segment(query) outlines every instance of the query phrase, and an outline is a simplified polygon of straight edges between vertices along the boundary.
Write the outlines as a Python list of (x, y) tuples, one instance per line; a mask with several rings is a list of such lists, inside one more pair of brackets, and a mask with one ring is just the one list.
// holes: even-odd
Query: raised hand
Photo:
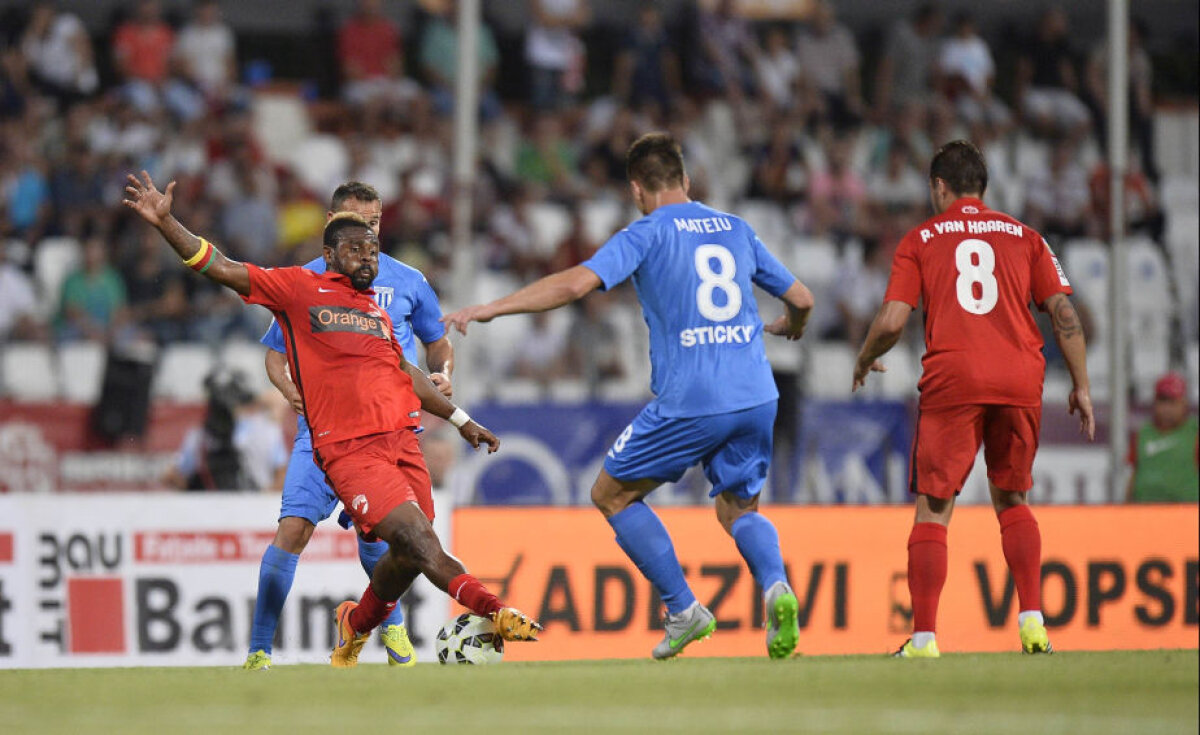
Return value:
[(468, 325), (471, 321), (486, 322), (490, 321), (493, 317), (488, 313), (486, 305), (475, 305), (464, 308), (442, 317), (441, 322), (454, 327), (462, 334), (466, 334)]
[(160, 192), (156, 187), (147, 171), (141, 171), (142, 180), (132, 174), (127, 175), (126, 197), (121, 202), (135, 211), (150, 224), (156, 227), (160, 227), (165, 219), (170, 215), (173, 202), (173, 191), (177, 182), (172, 181), (167, 186), (165, 192)]

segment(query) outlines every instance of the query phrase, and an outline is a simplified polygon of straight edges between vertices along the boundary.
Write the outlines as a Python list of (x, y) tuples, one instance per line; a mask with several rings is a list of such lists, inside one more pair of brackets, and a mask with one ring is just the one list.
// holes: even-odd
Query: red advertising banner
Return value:
[[(1052, 643), (1060, 650), (1197, 648), (1200, 611), (1200, 515), (1196, 505), (1121, 507), (1035, 507), (1043, 538), (1043, 607)], [(648, 583), (615, 544), (611, 528), (594, 509), (495, 509), (473, 507), (454, 511), (455, 554), (509, 603), (539, 618), (546, 628), (540, 643), (507, 647), (508, 660), (542, 660), (646, 657), (662, 636), (661, 608)], [(799, 651), (806, 654), (884, 653), (895, 649), (910, 632), (911, 610), (906, 578), (906, 543), (913, 516), (910, 507), (773, 507), (763, 511), (776, 523), (791, 581), (801, 602)], [(998, 524), (990, 507), (958, 507), (949, 534), (949, 573), (939, 609), (938, 639), (943, 652), (1019, 650), (1016, 594), (1001, 551)], [(732, 540), (720, 528), (710, 508), (659, 508), (694, 592), (719, 618), (715, 635), (684, 654), (703, 656), (765, 656), (761, 597)]]

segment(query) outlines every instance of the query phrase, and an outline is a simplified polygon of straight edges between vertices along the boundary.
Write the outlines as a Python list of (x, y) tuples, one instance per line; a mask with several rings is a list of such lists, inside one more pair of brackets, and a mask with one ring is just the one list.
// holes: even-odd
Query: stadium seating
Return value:
[(349, 159), (345, 144), (334, 135), (315, 135), (306, 139), (292, 149), (289, 161), (298, 177), (309, 190), (320, 192), (332, 191), (345, 177)]
[(580, 216), (582, 217), (585, 236), (591, 242), (597, 245), (604, 243), (610, 236), (622, 228), (626, 223), (627, 218), (625, 210), (621, 203), (615, 200), (600, 200), (596, 201), (585, 201), (580, 206)]
[(239, 340), (224, 343), (217, 359), (217, 364), (242, 371), (251, 390), (256, 393), (274, 390), (265, 371), (265, 347), (257, 342)]
[(885, 398), (902, 399), (916, 395), (916, 386), (921, 374), (920, 357), (907, 343), (899, 342), (882, 359), (887, 368), (887, 372), (871, 376), (870, 382), (878, 382), (880, 395)]
[(42, 315), (49, 316), (57, 312), (62, 284), (71, 271), (82, 261), (82, 247), (76, 239), (69, 237), (53, 237), (42, 239), (34, 250), (33, 261), (35, 282), (38, 289)]
[[(851, 394), (851, 386), (856, 355), (855, 348), (844, 342), (823, 341), (811, 343), (805, 363), (804, 392), (808, 397), (821, 399), (848, 398)], [(879, 389), (872, 387), (872, 392)]]
[(57, 351), (57, 366), (62, 385), (62, 396), (66, 401), (93, 404), (99, 399), (103, 380), (106, 358), (106, 349), (101, 343), (80, 341), (63, 344)]
[(156, 398), (163, 398), (181, 401), (205, 401), (203, 381), (213, 366), (214, 360), (212, 349), (207, 345), (195, 343), (180, 343), (167, 347), (161, 354), (151, 394)]
[(38, 343), (12, 342), (0, 346), (0, 378), (3, 382), (3, 395), (17, 401), (38, 401), (53, 400), (59, 397), (58, 373), (52, 347)]
[(540, 202), (529, 205), (526, 211), (535, 249), (540, 256), (548, 257), (556, 251), (557, 247), (567, 236), (570, 232), (572, 224), (571, 215), (567, 209), (561, 205), (549, 202)]
[(291, 159), (292, 154), (312, 133), (310, 118), (305, 107), (304, 102), (298, 95), (261, 92), (253, 96), (252, 116), (255, 139), (261, 141), (268, 159), (279, 162), (286, 162)]
[(754, 230), (757, 235), (770, 250), (777, 253), (792, 239), (792, 228), (782, 208), (774, 202), (757, 200), (746, 200), (734, 206), (733, 211), (743, 218)]

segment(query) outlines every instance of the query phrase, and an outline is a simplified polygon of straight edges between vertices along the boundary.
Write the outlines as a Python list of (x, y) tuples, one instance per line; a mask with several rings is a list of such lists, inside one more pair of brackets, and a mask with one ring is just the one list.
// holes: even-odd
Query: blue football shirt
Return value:
[[(422, 272), (380, 252), (378, 272), (373, 285), (376, 303), (387, 312), (393, 323), (393, 334), (397, 344), (402, 348), (406, 360), (416, 363), (416, 338), (427, 344), (442, 338), (445, 334), (445, 327), (440, 321), (442, 314), (436, 295)], [(282, 332), (277, 322), (273, 321), (260, 342), (275, 351), (286, 353)], [(311, 438), (307, 422), (298, 415), (295, 447), (311, 451)], [(312, 271), (323, 274), (326, 270), (326, 264), (322, 256), (303, 266)]]
[(661, 207), (613, 236), (584, 266), (596, 273), (607, 290), (632, 277), (650, 334), (651, 385), (660, 414), (671, 419), (718, 414), (752, 407), (779, 398), (762, 340), (763, 327), (751, 289), (754, 283), (776, 297), (781, 296), (797, 279), (773, 256), (745, 221), (694, 201)]

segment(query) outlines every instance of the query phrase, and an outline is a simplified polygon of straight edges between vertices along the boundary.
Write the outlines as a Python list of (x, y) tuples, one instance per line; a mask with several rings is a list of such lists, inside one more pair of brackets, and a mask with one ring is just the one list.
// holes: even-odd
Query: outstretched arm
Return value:
[(908, 303), (892, 300), (884, 303), (870, 327), (856, 361), (852, 387), (853, 391), (864, 385), (867, 375), (871, 372), (886, 372), (886, 367), (877, 360), (895, 345), (901, 336), (904, 326), (913, 309)]
[(169, 182), (164, 193), (158, 190), (147, 172), (143, 170), (141, 179), (132, 174), (127, 176), (126, 197), (122, 203), (136, 212), (151, 225), (156, 227), (174, 250), (187, 264), (209, 279), (233, 290), (244, 297), (250, 295), (250, 280), (248, 271), (242, 263), (228, 259), (207, 241), (192, 234), (171, 215), (175, 182)]
[(472, 321), (487, 322), (502, 315), (547, 311), (575, 301), (603, 285), (598, 275), (585, 266), (577, 265), (541, 279), (509, 295), (487, 304), (467, 307), (443, 317), (443, 322), (458, 329), (459, 333), (466, 334), (468, 324)]
[(1090, 441), (1094, 439), (1095, 423), (1086, 363), (1086, 343), (1082, 326), (1077, 313), (1066, 294), (1057, 292), (1046, 300), (1043, 307), (1049, 314), (1051, 318), (1055, 340), (1064, 358), (1073, 382), (1073, 388), (1068, 400), (1068, 410), (1072, 415), (1079, 411), (1080, 430)]
[(810, 290), (801, 282), (797, 279), (780, 298), (784, 303), (788, 312), (764, 328), (767, 333), (785, 337), (790, 341), (795, 341), (802, 337), (814, 303), (814, 298)]

